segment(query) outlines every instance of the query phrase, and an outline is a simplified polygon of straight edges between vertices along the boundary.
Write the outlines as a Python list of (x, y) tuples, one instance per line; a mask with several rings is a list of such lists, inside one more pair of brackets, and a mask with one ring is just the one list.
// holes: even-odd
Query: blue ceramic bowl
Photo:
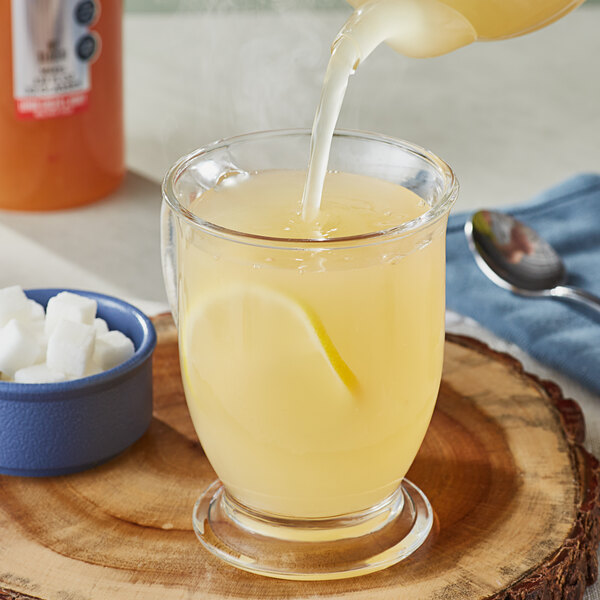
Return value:
[[(152, 415), (152, 355), (156, 342), (156, 333), (150, 320), (134, 306), (110, 296), (77, 290), (65, 290), (95, 299), (98, 305), (97, 316), (107, 321), (109, 328), (119, 330), (132, 339), (135, 349), (135, 355), (117, 367), (99, 374), (67, 382), (40, 384), (26, 384), (0, 381), (0, 473), (4, 474), (36, 477), (60, 475), (82, 471), (109, 460), (127, 448), (142, 436), (149, 426)], [(36, 289), (25, 292), (27, 296), (45, 306), (50, 298), (65, 289)]]

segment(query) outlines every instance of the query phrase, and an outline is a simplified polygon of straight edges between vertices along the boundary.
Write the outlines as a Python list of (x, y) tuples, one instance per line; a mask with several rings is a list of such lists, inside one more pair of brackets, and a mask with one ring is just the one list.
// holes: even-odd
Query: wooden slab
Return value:
[(443, 384), (431, 427), (409, 475), (428, 495), (436, 512), (434, 531), (427, 543), (410, 559), (385, 571), (346, 581), (303, 583), (274, 580), (237, 571), (213, 558), (197, 541), (191, 527), (191, 509), (199, 494), (215, 477), (194, 434), (184, 401), (179, 375), (175, 333), (169, 318), (158, 318), (159, 344), (155, 357), (155, 418), (148, 433), (135, 445), (110, 463), (82, 474), (44, 479), (0, 477), (0, 599), (62, 600), (173, 600), (237, 598), (305, 599), (318, 597), (359, 600), (479, 600), (581, 599), (586, 586), (596, 579), (599, 530), (599, 463), (580, 446), (585, 430), (581, 413), (574, 401), (564, 399), (556, 386), (523, 373), (520, 363), (469, 338), (448, 336)]

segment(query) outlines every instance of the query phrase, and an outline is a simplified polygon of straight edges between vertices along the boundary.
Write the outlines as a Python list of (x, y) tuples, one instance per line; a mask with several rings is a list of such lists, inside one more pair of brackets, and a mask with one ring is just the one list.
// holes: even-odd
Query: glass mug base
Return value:
[(276, 578), (295, 580), (323, 580), (349, 578), (384, 569), (405, 559), (422, 545), (432, 529), (433, 519), (432, 507), (424, 494), (416, 485), (405, 479), (396, 491), (378, 505), (366, 511), (325, 519), (289, 519), (273, 516), (266, 516), (244, 506), (228, 495), (221, 481), (215, 481), (196, 502), (193, 513), (193, 525), (197, 536), (206, 549), (229, 564), (245, 571)]

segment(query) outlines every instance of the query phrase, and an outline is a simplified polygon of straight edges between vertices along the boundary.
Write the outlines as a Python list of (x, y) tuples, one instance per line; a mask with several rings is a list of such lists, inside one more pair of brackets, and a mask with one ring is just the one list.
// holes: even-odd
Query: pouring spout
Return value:
[(432, 57), (442, 55), (474, 42), (477, 38), (477, 32), (469, 20), (457, 10), (438, 0), (370, 0), (364, 4), (354, 0), (351, 4), (360, 5), (347, 21), (339, 34), (352, 40), (360, 48), (361, 62), (373, 51), (378, 44), (384, 41), (398, 52), (409, 57), (418, 58)]

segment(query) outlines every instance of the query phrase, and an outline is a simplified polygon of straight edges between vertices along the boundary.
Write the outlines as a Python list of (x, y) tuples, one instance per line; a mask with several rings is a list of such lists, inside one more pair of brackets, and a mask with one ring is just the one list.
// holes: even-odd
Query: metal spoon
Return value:
[(568, 275), (563, 262), (551, 245), (541, 238), (535, 231), (511, 216), (493, 211), (482, 210), (475, 213), (465, 224), (465, 233), (470, 249), (474, 255), (477, 264), (486, 276), (498, 285), (520, 295), (531, 297), (556, 297), (579, 302), (591, 309), (600, 312), (600, 299), (587, 291), (564, 285)]

